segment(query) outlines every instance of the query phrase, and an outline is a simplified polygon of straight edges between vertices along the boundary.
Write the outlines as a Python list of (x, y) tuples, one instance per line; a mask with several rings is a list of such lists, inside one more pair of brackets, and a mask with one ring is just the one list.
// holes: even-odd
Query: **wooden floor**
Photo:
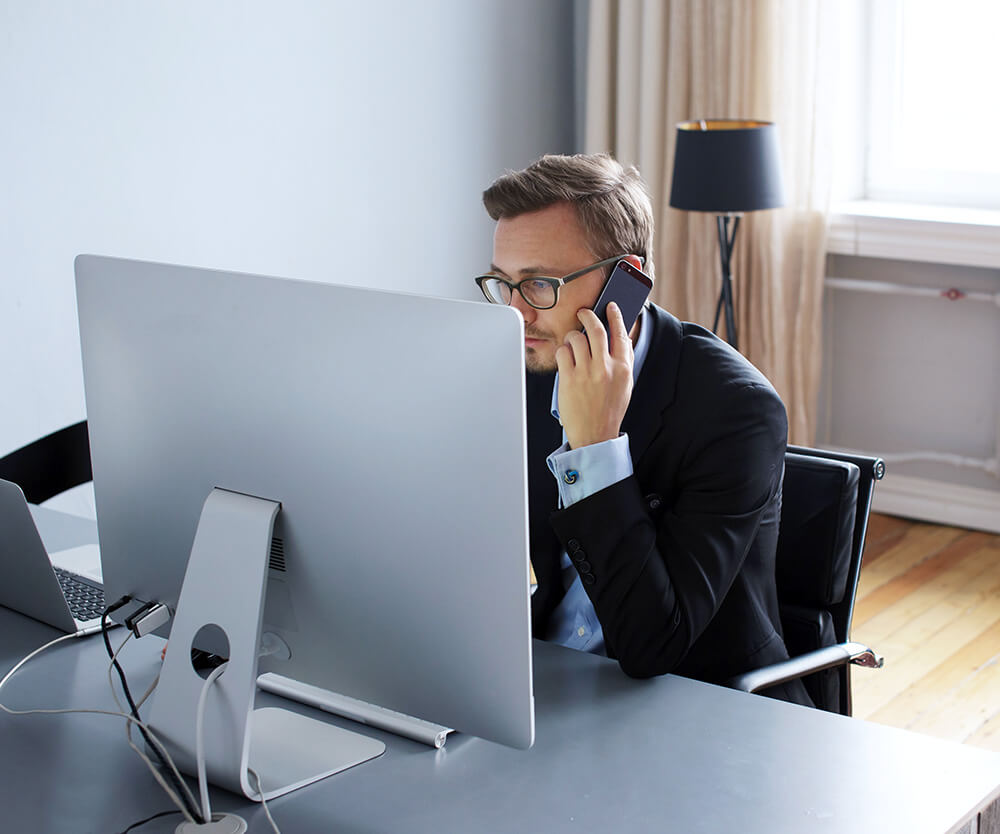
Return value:
[(853, 621), (852, 638), (870, 646), (886, 658), (882, 670), (855, 668), (852, 672), (855, 717), (1000, 751), (1000, 536), (872, 514)]

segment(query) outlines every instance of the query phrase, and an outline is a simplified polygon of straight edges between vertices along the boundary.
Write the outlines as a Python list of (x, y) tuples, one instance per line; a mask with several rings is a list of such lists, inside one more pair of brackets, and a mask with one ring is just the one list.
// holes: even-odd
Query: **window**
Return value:
[(1000, 65), (995, 41), (1000, 27), (1000, 2), (985, 0), (869, 0), (869, 102), (864, 194), (865, 199), (1000, 209), (1000, 90), (996, 85)]

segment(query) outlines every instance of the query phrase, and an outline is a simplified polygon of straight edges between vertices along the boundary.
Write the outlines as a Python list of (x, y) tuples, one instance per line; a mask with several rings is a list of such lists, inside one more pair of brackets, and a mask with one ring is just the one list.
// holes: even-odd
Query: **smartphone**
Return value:
[(620, 309), (625, 323), (626, 331), (630, 331), (636, 320), (652, 288), (652, 279), (626, 260), (621, 260), (614, 267), (593, 309), (605, 327), (609, 328), (606, 310), (609, 301), (615, 301)]

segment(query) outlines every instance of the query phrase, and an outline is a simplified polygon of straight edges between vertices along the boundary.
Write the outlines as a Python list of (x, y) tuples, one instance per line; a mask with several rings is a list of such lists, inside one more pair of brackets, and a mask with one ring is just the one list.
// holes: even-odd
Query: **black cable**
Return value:
[[(137, 721), (141, 721), (138, 710), (128, 686), (125, 675), (115, 656), (109, 637), (108, 618), (111, 613), (131, 601), (131, 597), (126, 595), (115, 603), (107, 607), (102, 614), (101, 621), (102, 635), (108, 655), (121, 681), (122, 687), (132, 715)], [(173, 770), (168, 765), (158, 747), (153, 741), (142, 724), (136, 724), (139, 730), (147, 744), (164, 770), (172, 786), (191, 817), (201, 823), (207, 822), (204, 818), (201, 810), (193, 806), (187, 794)]]
[(130, 825), (120, 833), (123, 834), (127, 834), (137, 828), (159, 818), (176, 814), (180, 814), (181, 812), (177, 810), (170, 810), (158, 813)]

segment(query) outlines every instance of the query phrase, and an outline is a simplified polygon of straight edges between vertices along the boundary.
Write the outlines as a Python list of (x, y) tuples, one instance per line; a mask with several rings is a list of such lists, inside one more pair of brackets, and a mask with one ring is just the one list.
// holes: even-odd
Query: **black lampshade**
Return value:
[(681, 210), (710, 212), (718, 214), (747, 212), (778, 207), (785, 202), (776, 129), (774, 123), (745, 120), (717, 120), (713, 119), (678, 123), (670, 205)]

